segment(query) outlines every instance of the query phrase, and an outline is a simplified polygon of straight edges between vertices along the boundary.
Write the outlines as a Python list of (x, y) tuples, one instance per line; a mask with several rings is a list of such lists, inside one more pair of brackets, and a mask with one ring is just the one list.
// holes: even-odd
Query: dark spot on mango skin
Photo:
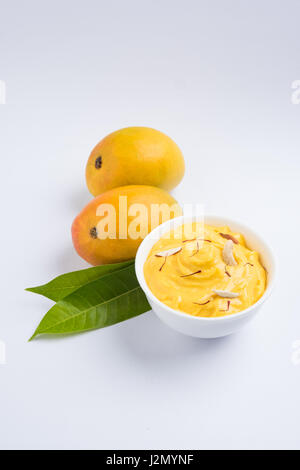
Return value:
[(96, 227), (92, 227), (90, 230), (90, 235), (93, 239), (97, 239), (97, 229)]
[(96, 169), (100, 169), (102, 166), (102, 158), (100, 155), (95, 161), (95, 167)]

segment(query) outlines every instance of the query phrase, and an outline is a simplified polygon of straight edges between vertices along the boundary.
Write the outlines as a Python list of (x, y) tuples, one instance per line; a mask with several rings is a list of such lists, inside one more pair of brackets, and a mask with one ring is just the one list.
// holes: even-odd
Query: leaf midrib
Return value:
[(45, 286), (40, 286), (27, 289), (27, 290), (32, 289), (41, 289), (54, 291), (57, 290), (69, 289), (78, 287), (79, 288), (83, 287), (86, 285), (104, 278), (114, 273), (121, 272), (131, 267), (134, 263), (132, 263), (122, 268), (114, 270), (115, 271), (108, 272), (103, 275), (100, 275), (99, 277), (92, 280), (88, 280), (85, 284), (80, 284), (62, 287), (58, 287), (52, 286), (54, 287), (49, 286), (48, 288), (48, 284), (43, 285)]
[(64, 323), (72, 318), (72, 319), (77, 317), (81, 315), (87, 315), (88, 312), (93, 309), (106, 304), (132, 292), (141, 289), (140, 285), (135, 288), (127, 291), (119, 295), (108, 300), (95, 305), (87, 309), (83, 310), (76, 314), (72, 315), (67, 319), (58, 322), (47, 328), (40, 331), (38, 327), (36, 333), (33, 337), (40, 333), (44, 333), (49, 330), (59, 325)]

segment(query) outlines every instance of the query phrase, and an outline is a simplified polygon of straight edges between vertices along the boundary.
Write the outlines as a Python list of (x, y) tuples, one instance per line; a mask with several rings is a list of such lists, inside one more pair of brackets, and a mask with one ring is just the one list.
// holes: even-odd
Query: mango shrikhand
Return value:
[(248, 308), (259, 300), (265, 291), (267, 280), (267, 272), (260, 262), (259, 253), (248, 248), (242, 234), (232, 232), (228, 226), (217, 227), (199, 223), (190, 223), (176, 228), (165, 234), (153, 246), (144, 265), (144, 274), (146, 282), (155, 297), (171, 308), (196, 316), (207, 317), (219, 317), (233, 314)]

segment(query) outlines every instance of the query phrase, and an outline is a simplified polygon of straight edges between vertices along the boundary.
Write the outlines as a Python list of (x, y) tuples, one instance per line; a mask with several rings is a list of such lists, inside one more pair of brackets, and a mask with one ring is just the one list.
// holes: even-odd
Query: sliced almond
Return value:
[(155, 256), (160, 257), (166, 257), (171, 256), (177, 253), (182, 250), (182, 247), (177, 247), (175, 248), (174, 248), (160, 252), (155, 254)]
[(214, 293), (220, 297), (225, 298), (235, 298), (239, 297), (239, 295), (241, 294), (228, 291), (218, 290), (213, 290)]
[(229, 240), (225, 243), (224, 248), (222, 254), (223, 259), (226, 265), (233, 266), (237, 265), (237, 263), (234, 257), (233, 252), (233, 248), (234, 244), (232, 240)]

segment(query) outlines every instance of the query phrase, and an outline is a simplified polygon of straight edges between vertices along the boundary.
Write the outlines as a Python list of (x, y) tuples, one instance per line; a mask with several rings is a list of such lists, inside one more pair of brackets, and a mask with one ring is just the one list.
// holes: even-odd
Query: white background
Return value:
[[(5, 449), (202, 448), (300, 448), (300, 366), (292, 362), (293, 342), (300, 339), (300, 273), (299, 269), (300, 139), (300, 106), (291, 104), (292, 82), (300, 78), (299, 1), (178, 0), (44, 1), (0, 0), (0, 79), (7, 83), (6, 105), (0, 105), (1, 204), (1, 284), (0, 339), (6, 343), (6, 365), (0, 365), (0, 447)], [(70, 234), (72, 220), (91, 198), (85, 185), (84, 172), (86, 161), (93, 146), (109, 132), (130, 125), (145, 125), (164, 131), (179, 144), (186, 158), (186, 176), (174, 194), (181, 203), (205, 203), (206, 212), (240, 218), (262, 234), (274, 247), (279, 259), (279, 270), (276, 290), (257, 318), (240, 333), (223, 339), (202, 341), (183, 336), (168, 329), (151, 312), (111, 328), (65, 339), (39, 339), (29, 344), (27, 340), (52, 302), (24, 291), (25, 287), (41, 284), (62, 273), (87, 266), (73, 250)]]

